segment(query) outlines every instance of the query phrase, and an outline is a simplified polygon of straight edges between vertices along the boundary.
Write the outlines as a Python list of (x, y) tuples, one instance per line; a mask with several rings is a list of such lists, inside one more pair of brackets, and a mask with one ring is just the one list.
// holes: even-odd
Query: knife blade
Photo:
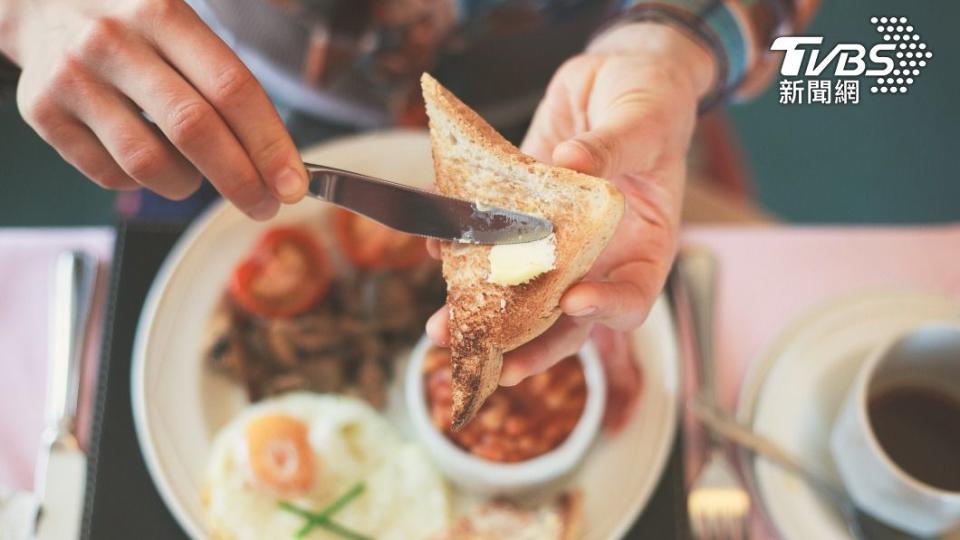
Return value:
[(405, 233), (462, 243), (479, 244), (509, 244), (530, 242), (545, 238), (553, 232), (553, 225), (547, 219), (500, 208), (481, 206), (475, 203), (424, 191), (400, 184), (341, 169), (319, 165), (305, 164), (310, 177), (309, 192), (314, 197), (363, 215), (391, 228)]
[(65, 252), (58, 257), (55, 268), (55, 278), (51, 308), (51, 332), (44, 437), (44, 447), (38, 460), (35, 478), (35, 493), (41, 502), (37, 520), (36, 538), (40, 540), (78, 538), (85, 492), (86, 456), (78, 444), (75, 429), (85, 338), (87, 334), (96, 276), (96, 260), (91, 256), (81, 252)]

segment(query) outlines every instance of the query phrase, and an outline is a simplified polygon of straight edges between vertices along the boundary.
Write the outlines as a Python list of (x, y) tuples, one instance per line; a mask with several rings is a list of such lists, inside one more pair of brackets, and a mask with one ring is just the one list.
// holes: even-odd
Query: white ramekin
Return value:
[(576, 426), (564, 442), (549, 452), (521, 463), (496, 463), (474, 456), (457, 446), (434, 427), (428, 410), (423, 381), (423, 362), (432, 344), (424, 335), (415, 347), (406, 368), (405, 389), (406, 404), (414, 434), (439, 468), (450, 480), (465, 490), (486, 495), (517, 495), (546, 486), (567, 475), (579, 464), (597, 435), (603, 416), (606, 399), (606, 383), (600, 359), (593, 344), (588, 341), (578, 353), (584, 373), (587, 393), (584, 409)]

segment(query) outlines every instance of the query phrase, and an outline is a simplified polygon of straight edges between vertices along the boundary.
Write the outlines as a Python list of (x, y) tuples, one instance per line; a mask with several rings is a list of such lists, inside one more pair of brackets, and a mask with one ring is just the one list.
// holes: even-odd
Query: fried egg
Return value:
[[(345, 396), (293, 393), (260, 402), (246, 409), (217, 433), (209, 456), (203, 490), (203, 499), (208, 526), (214, 538), (231, 539), (292, 539), (305, 523), (305, 519), (280, 508), (280, 501), (286, 501), (313, 512), (319, 512), (360, 482), (365, 482), (365, 491), (332, 516), (335, 522), (362, 534), (379, 539), (411, 539), (428, 538), (445, 529), (449, 521), (449, 494), (443, 478), (417, 446), (402, 440), (391, 424), (363, 401)], [(343, 538), (318, 527), (306, 537), (312, 539)]]

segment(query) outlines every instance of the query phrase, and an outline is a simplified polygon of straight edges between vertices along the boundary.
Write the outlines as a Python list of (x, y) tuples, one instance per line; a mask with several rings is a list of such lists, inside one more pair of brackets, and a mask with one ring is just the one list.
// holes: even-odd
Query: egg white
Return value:
[[(391, 424), (364, 402), (351, 397), (303, 393), (293, 393), (260, 402), (246, 409), (217, 433), (208, 459), (203, 495), (208, 527), (214, 538), (245, 540), (264, 539), (292, 539), (303, 524), (303, 519), (278, 508), (279, 500), (287, 500), (302, 507), (318, 511), (335, 500), (359, 481), (365, 481), (366, 491), (333, 516), (337, 523), (377, 539), (400, 540), (427, 538), (445, 529), (449, 521), (449, 494), (444, 480), (417, 445), (402, 441)], [(248, 466), (242, 459), (246, 426), (251, 419), (266, 414), (284, 414), (301, 420), (308, 428), (308, 439), (315, 456), (317, 478), (312, 489), (300, 497), (285, 499), (251, 484)], [(310, 539), (342, 538), (316, 527)]]

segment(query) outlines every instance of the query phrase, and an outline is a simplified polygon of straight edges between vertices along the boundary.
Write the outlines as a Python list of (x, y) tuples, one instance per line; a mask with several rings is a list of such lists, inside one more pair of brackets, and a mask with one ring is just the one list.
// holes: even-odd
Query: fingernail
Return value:
[(279, 175), (276, 181), (276, 189), (279, 196), (284, 199), (289, 199), (294, 198), (300, 195), (302, 191), (304, 182), (301, 174), (292, 168), (287, 168)]
[(574, 317), (583, 317), (591, 315), (597, 312), (598, 310), (597, 306), (587, 306), (575, 311), (569, 312), (568, 315)]
[(259, 203), (249, 211), (249, 215), (256, 220), (263, 221), (270, 219), (276, 214), (279, 208), (279, 203), (270, 196)]
[(508, 367), (501, 372), (499, 384), (502, 386), (514, 386), (523, 380), (523, 374), (519, 372), (519, 370)]

